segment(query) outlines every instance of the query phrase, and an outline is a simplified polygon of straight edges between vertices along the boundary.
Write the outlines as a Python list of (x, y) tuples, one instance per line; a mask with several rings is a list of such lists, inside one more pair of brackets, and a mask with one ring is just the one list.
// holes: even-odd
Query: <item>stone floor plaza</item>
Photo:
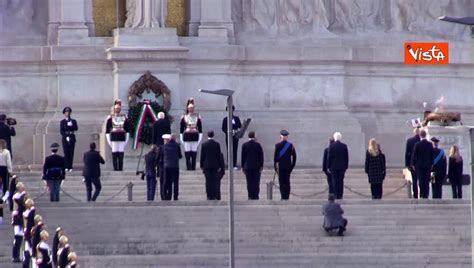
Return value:
[[(125, 267), (231, 267), (229, 228), (230, 196), (234, 199), (235, 267), (422, 268), (472, 268), (472, 241), (471, 184), (463, 186), (463, 199), (453, 199), (450, 185), (443, 185), (443, 199), (411, 199), (410, 182), (404, 177), (406, 141), (412, 134), (414, 120), (433, 118), (423, 129), (440, 140), (439, 146), (448, 154), (453, 145), (458, 146), (463, 160), (463, 173), (472, 177), (474, 109), (474, 28), (439, 17), (465, 18), (474, 16), (474, 0), (431, 1), (379, 0), (0, 0), (0, 113), (16, 120), (16, 135), (12, 137), (13, 171), (25, 185), (28, 195), (43, 218), (52, 241), (56, 227), (62, 226), (82, 268)], [(206, 200), (205, 177), (199, 168), (200, 146), (197, 171), (187, 171), (184, 158), (180, 162), (180, 201), (146, 201), (146, 184), (136, 173), (141, 153), (150, 151), (151, 121), (162, 110), (171, 120), (171, 132), (179, 136), (181, 119), (190, 98), (194, 98), (196, 112), (200, 115), (203, 133), (213, 130), (225, 156), (226, 152), (225, 134), (221, 131), (227, 103), (223, 96), (205, 94), (199, 90), (231, 89), (236, 116), (252, 121), (239, 143), (237, 166), (241, 165), (241, 148), (249, 131), (255, 131), (264, 152), (265, 161), (260, 183), (260, 200), (248, 200), (246, 178), (241, 169), (233, 170), (233, 195), (230, 191), (229, 169), (221, 182), (222, 201)], [(324, 150), (334, 132), (342, 132), (342, 140), (349, 148), (349, 168), (345, 174), (344, 199), (340, 200), (349, 224), (344, 237), (327, 235), (322, 228), (321, 206), (328, 200), (328, 185), (322, 167)], [(60, 125), (65, 107), (70, 107), (77, 125), (73, 172), (68, 172), (61, 188), (61, 202), (52, 204), (41, 180), (44, 161), (52, 143), (61, 143)], [(281, 200), (277, 184), (270, 191), (267, 187), (274, 177), (274, 150), (282, 129), (286, 129), (297, 152), (297, 162), (292, 174), (290, 200)], [(122, 112), (128, 115), (132, 130), (126, 147), (123, 171), (113, 171), (112, 154), (106, 135), (106, 120), (116, 99), (122, 100)], [(367, 175), (364, 171), (367, 144), (372, 137), (376, 139), (385, 155), (387, 168), (382, 200), (372, 200)], [(93, 141), (106, 162), (102, 167), (102, 191), (96, 203), (87, 202), (82, 172), (84, 155)], [(0, 226), (0, 268), (22, 267), (12, 261), (13, 228), (10, 224), (11, 213), (5, 203), (3, 222)]]

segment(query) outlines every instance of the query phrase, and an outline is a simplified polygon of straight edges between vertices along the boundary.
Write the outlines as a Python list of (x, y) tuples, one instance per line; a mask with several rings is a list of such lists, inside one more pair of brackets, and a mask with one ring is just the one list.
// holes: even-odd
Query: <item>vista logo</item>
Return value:
[(449, 48), (448, 43), (405, 43), (405, 47), (404, 49), (405, 53), (404, 60), (405, 64), (413, 64), (420, 65), (431, 64), (429, 65), (438, 64), (448, 64), (449, 60)]

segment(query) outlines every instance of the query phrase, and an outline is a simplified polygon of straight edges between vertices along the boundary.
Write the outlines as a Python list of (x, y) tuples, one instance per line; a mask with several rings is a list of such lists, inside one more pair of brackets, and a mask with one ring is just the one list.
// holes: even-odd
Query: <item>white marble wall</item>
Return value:
[[(312, 31), (295, 33), (295, 45), (276, 41), (267, 35), (253, 32), (235, 20), (237, 37), (253, 34), (254, 39), (241, 39), (237, 45), (209, 43), (210, 39), (198, 36), (181, 38), (174, 44), (149, 43), (122, 46), (110, 39), (84, 36), (51, 46), (0, 46), (0, 111), (18, 119), (18, 135), (13, 141), (15, 164), (41, 164), (51, 142), (59, 140), (58, 125), (63, 107), (69, 104), (73, 109), (73, 116), (79, 120), (78, 145), (75, 161), (80, 161), (81, 154), (91, 140), (98, 141), (105, 152), (107, 148), (99, 135), (103, 130), (103, 122), (110, 109), (113, 99), (119, 97), (126, 102), (128, 87), (147, 70), (166, 83), (172, 92), (172, 114), (177, 118), (172, 130), (178, 131), (177, 122), (189, 97), (196, 97), (197, 109), (203, 116), (204, 130), (213, 129), (218, 133), (217, 139), (224, 145), (221, 121), (225, 115), (224, 98), (198, 93), (197, 88), (215, 89), (230, 88), (236, 91), (234, 99), (238, 114), (243, 118), (252, 117), (250, 129), (255, 130), (265, 149), (266, 158), (270, 164), (279, 130), (285, 128), (291, 132), (290, 140), (294, 142), (298, 151), (298, 166), (319, 166), (322, 161), (322, 152), (332, 131), (341, 131), (350, 149), (351, 165), (362, 166), (367, 140), (373, 137), (380, 141), (390, 166), (399, 166), (403, 164), (405, 140), (411, 133), (406, 120), (422, 115), (422, 103), (426, 101), (432, 107), (437, 98), (444, 94), (447, 109), (462, 112), (464, 125), (474, 125), (473, 60), (471, 45), (462, 29), (458, 33), (457, 38), (448, 37), (450, 44), (450, 66), (408, 66), (403, 64), (403, 42), (408, 41), (425, 41), (425, 34), (415, 32), (400, 38), (370, 29), (361, 34), (359, 29), (351, 28), (344, 34), (334, 31), (324, 36)], [(463, 5), (472, 5), (472, 1), (463, 0), (457, 5), (450, 0), (451, 11), (461, 12)], [(87, 5), (83, 5), (85, 19), (68, 30), (82, 29), (86, 26)], [(246, 1), (260, 5), (271, 1)], [(57, 24), (52, 17), (51, 29)], [(430, 40), (436, 40), (436, 35), (431, 35)], [(328, 18), (327, 25), (335, 22)], [(277, 35), (279, 41), (286, 38)], [(197, 22), (199, 16), (193, 13)]]

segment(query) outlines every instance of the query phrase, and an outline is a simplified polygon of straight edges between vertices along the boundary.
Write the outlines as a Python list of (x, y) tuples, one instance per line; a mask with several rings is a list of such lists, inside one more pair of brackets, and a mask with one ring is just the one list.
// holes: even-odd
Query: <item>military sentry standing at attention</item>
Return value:
[(62, 110), (65, 117), (60, 123), (60, 131), (62, 138), (62, 143), (66, 164), (66, 168), (65, 166), (66, 171), (72, 171), (73, 166), (74, 154), (76, 139), (74, 132), (78, 130), (77, 121), (71, 118), (71, 114), (72, 110), (70, 107), (66, 107)]
[(297, 158), (295, 149), (292, 143), (288, 142), (288, 138), (289, 132), (285, 130), (280, 130), (280, 142), (275, 145), (274, 162), (275, 171), (277, 172), (279, 180), (279, 186), (282, 200), (288, 200), (291, 191), (290, 182), (290, 176), (292, 171), (296, 164), (296, 158)]

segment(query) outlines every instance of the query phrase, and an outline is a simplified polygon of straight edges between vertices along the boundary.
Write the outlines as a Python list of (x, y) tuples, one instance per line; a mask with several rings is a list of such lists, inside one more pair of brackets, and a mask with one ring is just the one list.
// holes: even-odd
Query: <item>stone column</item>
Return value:
[(60, 24), (58, 30), (58, 38), (57, 45), (68, 45), (87, 44), (89, 35), (89, 29), (86, 25), (86, 2), (89, 0), (61, 0), (61, 17)]
[(201, 0), (201, 16), (200, 25), (198, 28), (198, 36), (207, 39), (212, 42), (225, 43), (232, 43), (235, 41), (234, 32), (234, 26), (231, 17), (231, 0)]
[(51, 45), (57, 44), (58, 33), (58, 29), (60, 24), (61, 16), (61, 0), (49, 0), (48, 3), (48, 12), (49, 16), (48, 25), (48, 44)]
[(86, 25), (89, 31), (89, 36), (95, 36), (95, 26), (93, 18), (93, 0), (85, 0), (85, 19)]
[(191, 36), (198, 36), (198, 28), (200, 24), (201, 16), (201, 0), (187, 0), (186, 5), (186, 15), (187, 19), (188, 35)]

